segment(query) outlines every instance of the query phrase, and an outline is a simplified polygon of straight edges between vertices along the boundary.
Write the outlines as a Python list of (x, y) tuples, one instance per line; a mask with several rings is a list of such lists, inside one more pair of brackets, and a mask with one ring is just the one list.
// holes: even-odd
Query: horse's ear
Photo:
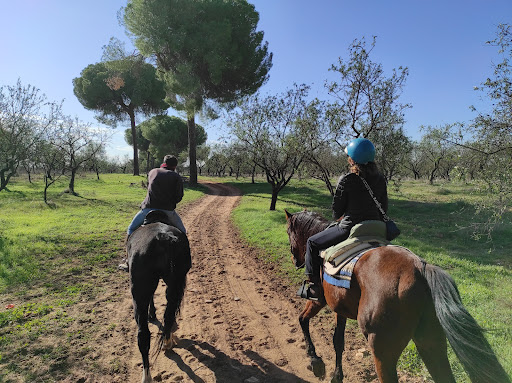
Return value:
[(287, 220), (289, 220), (292, 216), (291, 212), (290, 214), (286, 209), (284, 209), (286, 216)]

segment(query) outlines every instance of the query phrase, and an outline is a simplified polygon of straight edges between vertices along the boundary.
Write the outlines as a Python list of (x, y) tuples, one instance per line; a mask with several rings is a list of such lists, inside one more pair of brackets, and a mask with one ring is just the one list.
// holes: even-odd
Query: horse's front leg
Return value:
[(303, 311), (299, 317), (299, 321), (304, 337), (306, 343), (307, 351), (307, 355), (310, 357), (312, 370), (315, 376), (322, 379), (325, 377), (325, 365), (323, 361), (316, 353), (316, 351), (310, 335), (309, 325), (310, 319), (316, 315), (325, 305), (325, 302), (317, 301), (308, 301)]
[(346, 322), (346, 318), (336, 313), (336, 320), (337, 322), (333, 338), (333, 343), (335, 351), (336, 357), (336, 365), (333, 377), (332, 378), (331, 383), (341, 383), (343, 380), (342, 355), (344, 351), (345, 331)]

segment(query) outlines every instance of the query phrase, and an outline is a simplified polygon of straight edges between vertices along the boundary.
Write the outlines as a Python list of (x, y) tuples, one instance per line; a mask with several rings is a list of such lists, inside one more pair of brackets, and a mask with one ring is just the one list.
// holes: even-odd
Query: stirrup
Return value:
[(302, 285), (297, 292), (297, 296), (306, 299), (313, 301), (319, 301), (320, 299), (321, 298), (312, 295), (310, 291), (310, 287), (312, 283), (308, 282), (310, 281), (305, 280)]

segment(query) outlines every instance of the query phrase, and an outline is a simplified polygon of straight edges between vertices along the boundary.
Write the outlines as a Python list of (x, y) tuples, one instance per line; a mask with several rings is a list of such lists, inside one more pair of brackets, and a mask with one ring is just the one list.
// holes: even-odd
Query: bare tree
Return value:
[(331, 66), (330, 70), (340, 75), (338, 80), (326, 83), (326, 87), (329, 93), (336, 101), (329, 106), (329, 114), (334, 132), (338, 140), (345, 141), (350, 138), (363, 136), (369, 138), (377, 132), (396, 128), (402, 125), (404, 120), (403, 111), (411, 106), (397, 102), (399, 98), (408, 75), (408, 69), (401, 67), (393, 69), (391, 77), (386, 77), (381, 64), (373, 62), (370, 57), (377, 41), (374, 36), (371, 46), (367, 48), (365, 39), (355, 39), (349, 48), (349, 60), (344, 60), (340, 57), (338, 63)]
[(57, 119), (60, 113), (61, 105), (47, 101), (46, 96), (36, 88), (30, 85), (24, 86), (19, 79), (15, 86), (0, 86), (0, 191), (6, 188), (11, 178), (16, 172), (21, 162), (28, 159), (32, 148), (40, 142), (44, 134)]
[(315, 104), (308, 103), (306, 99), (309, 87), (302, 85), (289, 90), (284, 94), (273, 96), (268, 96), (262, 99), (257, 96), (252, 97), (248, 102), (240, 106), (239, 110), (232, 114), (228, 124), (232, 132), (251, 156), (255, 164), (264, 170), (267, 181), (272, 187), (270, 210), (275, 210), (278, 194), (288, 183), (304, 160), (308, 152), (317, 149), (311, 144), (317, 142), (318, 133), (315, 129), (316, 125), (309, 119), (316, 115), (311, 109)]
[(105, 130), (94, 128), (89, 124), (84, 123), (75, 118), (66, 117), (60, 121), (55, 132), (55, 146), (59, 148), (64, 154), (66, 159), (66, 168), (70, 175), (69, 187), (66, 191), (74, 195), (78, 195), (75, 191), (75, 177), (82, 164), (89, 160), (99, 152), (107, 141), (109, 136)]

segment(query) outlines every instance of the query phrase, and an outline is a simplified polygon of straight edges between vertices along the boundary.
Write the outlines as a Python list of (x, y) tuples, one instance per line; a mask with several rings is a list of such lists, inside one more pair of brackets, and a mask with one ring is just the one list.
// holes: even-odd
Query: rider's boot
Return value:
[(129, 267), (127, 259), (128, 259), (128, 257), (126, 251), (126, 247), (128, 239), (130, 235), (127, 234), (124, 242), (125, 256), (122, 261), (118, 266), (118, 269), (124, 271), (128, 272), (129, 271)]
[(308, 279), (309, 285), (307, 289), (307, 294), (308, 298), (306, 299), (315, 300), (319, 300), (322, 296), (322, 286), (318, 277), (313, 277), (313, 275), (308, 275)]
[(297, 295), (303, 298), (315, 301), (319, 301), (322, 297), (322, 286), (318, 277), (316, 278), (312, 275), (306, 275), (307, 279), (304, 282), (302, 286), (297, 293)]

